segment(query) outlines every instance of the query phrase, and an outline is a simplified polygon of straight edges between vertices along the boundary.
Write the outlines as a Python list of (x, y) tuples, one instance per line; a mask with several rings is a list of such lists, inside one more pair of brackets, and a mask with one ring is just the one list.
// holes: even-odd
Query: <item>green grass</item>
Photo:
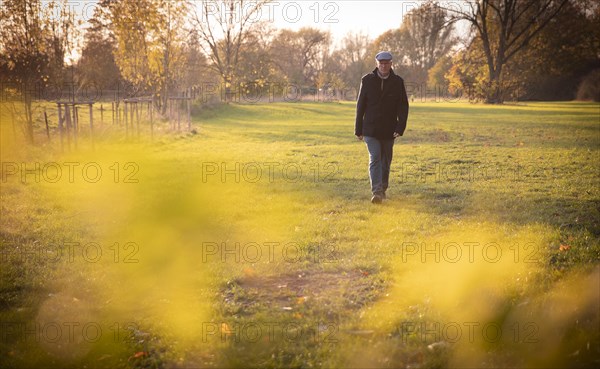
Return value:
[[(10, 367), (27, 367), (42, 364), (53, 367), (358, 367), (595, 367), (600, 359), (599, 311), (600, 255), (600, 105), (570, 102), (491, 106), (460, 103), (415, 103), (411, 107), (407, 132), (396, 143), (389, 198), (380, 206), (370, 205), (366, 147), (353, 137), (354, 103), (287, 103), (220, 106), (202, 109), (194, 119), (195, 134), (168, 132), (168, 123), (159, 123), (154, 141), (145, 125), (140, 139), (126, 138), (123, 127), (101, 125), (93, 151), (84, 128), (78, 149), (61, 153), (54, 128), (50, 144), (41, 134), (34, 148), (14, 142), (6, 108), (2, 112), (2, 226), (0, 235), (2, 259), (1, 322), (45, 326), (77, 323), (74, 338), (83, 337), (80, 329), (90, 321), (102, 327), (102, 336), (94, 342), (63, 336), (54, 342), (44, 335), (37, 341), (20, 328), (2, 333), (2, 360)], [(49, 182), (54, 166), (41, 171), (39, 184), (31, 172), (20, 182), (21, 162), (31, 168), (53, 162), (64, 171), (59, 181)], [(23, 248), (43, 251), (33, 256), (21, 257)], [(79, 163), (71, 181), (66, 163)], [(99, 167), (103, 175), (93, 182), (94, 170)], [(55, 261), (54, 250), (63, 250), (62, 259)], [(87, 178), (79, 169), (91, 166)]]

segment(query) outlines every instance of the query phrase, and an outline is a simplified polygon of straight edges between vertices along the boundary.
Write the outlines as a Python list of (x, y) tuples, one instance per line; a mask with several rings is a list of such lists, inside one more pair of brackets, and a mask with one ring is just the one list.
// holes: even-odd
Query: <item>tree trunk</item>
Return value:
[(34, 144), (33, 120), (32, 107), (32, 98), (28, 95), (28, 91), (26, 89), (23, 94), (25, 94), (23, 98), (24, 102), (25, 116), (25, 123), (24, 131), (25, 137), (28, 143)]
[(502, 81), (502, 74), (503, 60), (496, 60), (496, 66), (490, 65), (488, 62), (489, 76), (489, 80), (486, 87), (485, 96), (485, 103), (490, 104), (503, 104)]
[(495, 72), (490, 78), (487, 88), (485, 100), (485, 103), (492, 104), (502, 104), (503, 100), (500, 75)]
[(168, 101), (168, 97), (166, 93), (161, 95), (161, 104), (160, 102), (161, 107), (160, 111), (163, 116), (165, 115), (167, 111)]

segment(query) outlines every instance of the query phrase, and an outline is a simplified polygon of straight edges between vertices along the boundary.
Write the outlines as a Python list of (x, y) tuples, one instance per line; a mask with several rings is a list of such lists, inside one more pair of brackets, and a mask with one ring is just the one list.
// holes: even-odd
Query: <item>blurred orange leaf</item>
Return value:
[(256, 271), (254, 269), (250, 268), (245, 268), (243, 271), (244, 276), (247, 278), (252, 278), (256, 277)]
[(297, 304), (301, 304), (305, 302), (307, 299), (307, 297), (306, 296), (302, 296), (302, 297), (297, 298)]
[(233, 333), (233, 332), (229, 326), (228, 327), (227, 323), (223, 322), (222, 324), (221, 322), (221, 332), (226, 335), (232, 335)]
[(565, 251), (570, 249), (571, 247), (570, 245), (562, 244), (561, 244), (559, 248), (560, 251)]

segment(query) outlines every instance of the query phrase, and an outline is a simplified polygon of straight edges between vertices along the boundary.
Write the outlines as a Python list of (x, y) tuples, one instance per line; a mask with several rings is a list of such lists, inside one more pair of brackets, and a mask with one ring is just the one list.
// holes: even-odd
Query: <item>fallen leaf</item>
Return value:
[(128, 359), (129, 360), (136, 358), (138, 358), (143, 357), (148, 355), (148, 353), (143, 351), (139, 351), (141, 352), (137, 352)]
[(233, 332), (229, 326), (228, 327), (227, 323), (223, 322), (222, 324), (221, 322), (221, 330), (222, 334), (228, 335), (232, 335), (233, 333)]
[(447, 342), (443, 341), (438, 341), (440, 342), (435, 342), (427, 346), (430, 351), (438, 350), (441, 349), (446, 348), (450, 345)]
[(569, 245), (561, 244), (559, 248), (560, 251), (566, 251), (570, 249), (572, 247)]
[(306, 296), (302, 296), (302, 297), (297, 298), (297, 304), (301, 304), (305, 302), (308, 298)]
[(252, 278), (256, 277), (256, 271), (254, 269), (250, 268), (245, 268), (243, 271), (244, 276), (247, 278)]

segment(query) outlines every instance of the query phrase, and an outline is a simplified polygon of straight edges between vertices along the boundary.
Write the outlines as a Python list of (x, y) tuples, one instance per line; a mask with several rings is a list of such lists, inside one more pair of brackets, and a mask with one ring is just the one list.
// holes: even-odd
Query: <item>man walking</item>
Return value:
[(362, 77), (357, 106), (355, 129), (355, 134), (359, 140), (365, 141), (369, 154), (369, 170), (372, 194), (371, 202), (375, 204), (381, 203), (385, 199), (389, 181), (389, 176), (393, 153), (394, 139), (403, 135), (406, 128), (409, 104), (403, 79), (392, 71), (392, 56), (390, 52), (382, 51), (376, 55), (377, 68), (372, 72)]

